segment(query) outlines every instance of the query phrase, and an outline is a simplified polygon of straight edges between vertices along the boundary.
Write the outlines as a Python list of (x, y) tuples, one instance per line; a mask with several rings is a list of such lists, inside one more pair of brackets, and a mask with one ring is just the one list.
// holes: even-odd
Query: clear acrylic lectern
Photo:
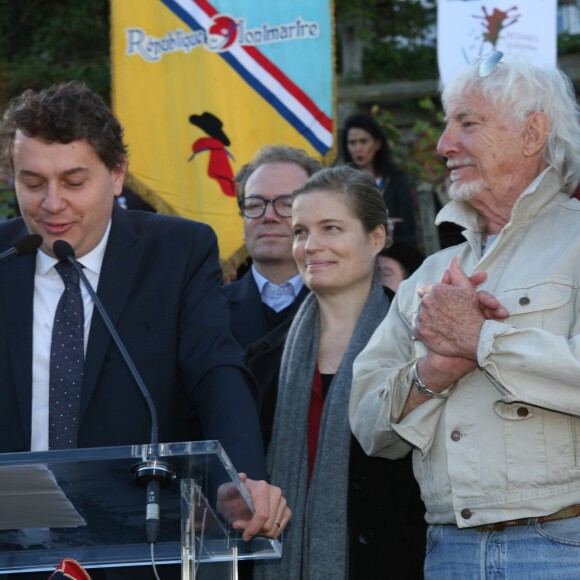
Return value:
[(153, 460), (169, 466), (175, 475), (170, 485), (161, 491), (161, 526), (153, 557), (162, 577), (164, 564), (181, 564), (183, 580), (196, 578), (198, 564), (206, 562), (226, 562), (213, 577), (236, 579), (237, 560), (253, 558), (276, 558), (281, 556), (280, 542), (258, 537), (247, 543), (241, 539), (241, 533), (231, 527), (230, 522), (251, 512), (251, 499), (218, 441), (204, 441), (152, 445), (62, 450), (39, 452), (0, 454), (0, 573), (31, 571), (53, 571), (63, 557), (74, 558), (87, 568), (120, 566), (151, 565), (151, 550), (145, 536), (145, 490), (135, 483), (132, 472), (135, 465)]

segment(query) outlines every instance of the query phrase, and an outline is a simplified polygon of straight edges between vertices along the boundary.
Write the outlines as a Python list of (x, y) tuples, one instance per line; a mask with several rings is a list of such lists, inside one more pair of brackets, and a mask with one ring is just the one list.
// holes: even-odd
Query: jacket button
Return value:
[(352, 484), (353, 488), (358, 491), (365, 489), (366, 485), (366, 480), (364, 476), (361, 476), (354, 479), (353, 478)]
[(452, 441), (456, 442), (460, 440), (462, 436), (460, 431), (456, 430), (454, 430), (453, 432), (452, 430), (451, 437)]
[(372, 532), (368, 531), (364, 531), (359, 534), (359, 538), (358, 539), (360, 544), (367, 545), (371, 544), (373, 541), (373, 536)]
[(517, 410), (517, 414), (518, 416), (523, 418), (528, 416), (529, 412), (527, 408), (525, 407), (519, 407)]
[(463, 508), (460, 513), (462, 518), (467, 520), (471, 518), (472, 514), (471, 510), (467, 508)]
[(522, 306), (526, 306), (530, 304), (530, 298), (526, 296), (519, 298), (519, 304)]

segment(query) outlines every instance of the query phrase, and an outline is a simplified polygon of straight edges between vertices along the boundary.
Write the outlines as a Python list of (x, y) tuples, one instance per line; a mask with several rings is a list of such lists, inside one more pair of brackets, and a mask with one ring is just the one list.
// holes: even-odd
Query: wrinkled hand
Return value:
[[(422, 300), (413, 333), (415, 337), (423, 342), (428, 349), (443, 356), (467, 358), (471, 360), (476, 360), (478, 340), (485, 318), (482, 312), (479, 295), (473, 286), (473, 282), (460, 267), (457, 258), (453, 258), (443, 278), (447, 283), (432, 284), (418, 288), (418, 293)], [(473, 277), (476, 282), (486, 274), (481, 273)]]
[[(482, 313), (487, 320), (491, 320), (502, 321), (509, 317), (509, 313), (507, 309), (503, 307), (497, 298), (490, 293), (484, 290), (479, 290), (478, 294)], [(478, 272), (468, 277), (474, 289), (487, 279), (487, 273), (483, 272)], [(448, 267), (442, 276), (441, 283), (453, 285), (451, 279), (451, 275)], [(457, 257), (452, 260), (458, 263)]]
[[(438, 284), (424, 286), (418, 289), (418, 294), (422, 298), (419, 312), (413, 332), (414, 336), (423, 342), (427, 348), (427, 354), (418, 361), (417, 372), (427, 386), (436, 392), (442, 392), (477, 367), (477, 349), (481, 328), (485, 320), (503, 321), (510, 314), (491, 293), (483, 290), (477, 291), (477, 287), (487, 279), (487, 274), (481, 271), (468, 277), (460, 266), (457, 258), (453, 258)], [(418, 406), (429, 399), (415, 390), (411, 390), (399, 421)]]
[(235, 485), (230, 483), (220, 486), (218, 493), (218, 506), (221, 512), (232, 524), (235, 529), (243, 530), (243, 540), (248, 541), (257, 534), (274, 539), (280, 535), (290, 519), (292, 511), (288, 508), (286, 500), (282, 495), (281, 489), (264, 481), (257, 481), (249, 479), (245, 473), (239, 473), (240, 477), (250, 494), (253, 504), (254, 512), (252, 513)]
[(487, 320), (493, 320), (501, 322), (509, 317), (509, 312), (494, 295), (484, 290), (479, 290), (478, 294), (480, 302), (480, 306), (482, 313)]

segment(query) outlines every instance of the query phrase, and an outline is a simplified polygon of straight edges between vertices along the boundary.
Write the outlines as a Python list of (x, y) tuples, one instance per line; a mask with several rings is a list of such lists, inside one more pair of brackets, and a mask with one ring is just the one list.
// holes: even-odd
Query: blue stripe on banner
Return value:
[[(326, 154), (329, 149), (302, 121), (267, 88), (252, 75), (247, 70), (235, 57), (229, 53), (218, 54), (261, 96), (287, 121), (302, 135), (306, 138), (315, 149), (322, 155)], [(165, 5), (194, 30), (204, 30), (197, 20), (177, 4), (171, 0), (161, 0)]]
[(186, 11), (178, 4), (171, 0), (161, 0), (161, 2), (167, 6), (172, 12), (182, 20), (188, 24), (195, 30), (203, 30), (203, 27)]
[(268, 89), (253, 76), (247, 70), (235, 57), (229, 53), (223, 53), (219, 55), (234, 68), (243, 79), (270, 104), (277, 110), (279, 114), (293, 126), (299, 133), (303, 135), (318, 152), (324, 155), (329, 149), (297, 116)]

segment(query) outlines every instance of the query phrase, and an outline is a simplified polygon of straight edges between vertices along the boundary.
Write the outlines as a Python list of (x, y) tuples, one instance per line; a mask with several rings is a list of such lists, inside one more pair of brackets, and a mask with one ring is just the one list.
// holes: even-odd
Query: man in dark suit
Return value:
[(287, 146), (267, 146), (260, 149), (252, 161), (242, 167), (236, 176), (238, 202), (244, 223), (244, 239), (252, 264), (251, 268), (240, 280), (222, 287), (230, 308), (232, 329), (235, 338), (244, 347), (260, 339), (287, 319), (292, 317), (308, 292), (301, 279), (292, 255), (291, 202), (291, 192), (302, 185), (310, 176), (321, 168), (320, 163), (300, 149)]
[[(38, 92), (26, 91), (11, 103), (0, 122), (0, 167), (13, 176), (21, 217), (0, 224), (0, 248), (10, 247), (28, 231), (42, 235), (41, 251), (3, 261), (0, 267), (0, 385), (0, 453), (48, 449), (49, 434), (49, 399), (51, 336), (55, 311), (65, 285), (55, 270), (54, 242), (61, 239), (69, 243), (102, 301), (150, 393), (159, 415), (159, 442), (201, 439), (219, 439), (238, 470), (248, 474), (247, 486), (256, 510), (250, 521), (238, 523), (246, 539), (257, 533), (276, 538), (291, 516), (279, 489), (264, 482), (267, 477), (251, 377), (243, 361), (243, 353), (230, 333), (227, 309), (219, 285), (221, 277), (215, 233), (208, 226), (180, 218), (120, 209), (113, 201), (121, 193), (127, 166), (127, 153), (120, 125), (101, 98), (80, 83), (70, 81)], [(150, 435), (150, 417), (147, 405), (83, 286), (84, 324), (84, 357), (76, 447), (86, 447), (148, 443)]]

